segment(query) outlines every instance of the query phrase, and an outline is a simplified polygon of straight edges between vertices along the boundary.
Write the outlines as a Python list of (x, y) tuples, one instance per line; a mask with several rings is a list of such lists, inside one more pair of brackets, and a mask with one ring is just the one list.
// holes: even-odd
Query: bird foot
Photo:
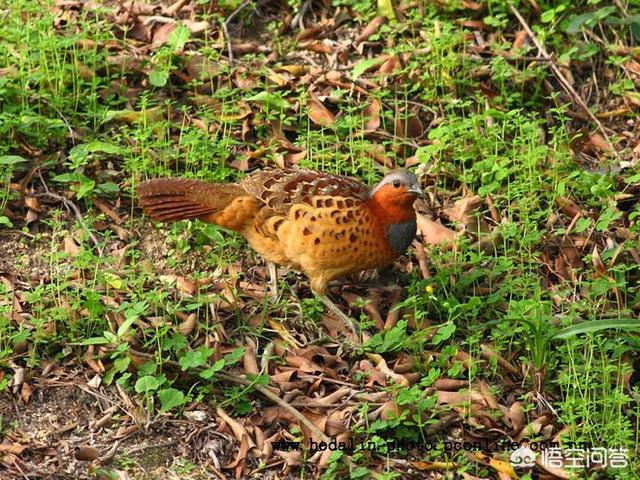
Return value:
[(318, 297), (329, 310), (332, 313), (346, 325), (354, 334), (358, 338), (360, 337), (359, 330), (356, 321), (348, 316), (343, 312), (340, 309), (327, 295), (323, 294), (316, 294)]
[(274, 262), (268, 262), (268, 268), (270, 280), (269, 284), (270, 296), (272, 301), (276, 301), (279, 295), (278, 288), (277, 268)]

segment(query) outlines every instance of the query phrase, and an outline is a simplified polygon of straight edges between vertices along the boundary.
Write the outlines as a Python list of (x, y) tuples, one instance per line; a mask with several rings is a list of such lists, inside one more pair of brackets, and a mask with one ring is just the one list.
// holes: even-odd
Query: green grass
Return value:
[[(247, 337), (256, 340), (260, 350), (279, 337), (270, 320), (276, 319), (306, 340), (321, 339), (320, 307), (294, 273), (281, 280), (282, 298), (274, 304), (247, 296), (247, 285), (265, 285), (263, 264), (239, 236), (205, 224), (188, 221), (156, 229), (135, 206), (135, 188), (142, 179), (172, 175), (228, 181), (240, 178), (245, 162), (253, 168), (296, 160), (299, 166), (356, 176), (372, 184), (383, 173), (372, 152), (383, 153), (395, 166), (412, 157), (429, 196), (429, 212), (455, 230), (462, 228), (446, 212), (460, 199), (477, 194), (481, 198), (454, 249), (436, 246), (427, 249), (431, 278), (422, 278), (412, 253), (413, 270), (401, 274), (404, 319), (389, 331), (377, 332), (361, 350), (343, 354), (350, 367), (374, 353), (391, 362), (404, 354), (412, 356), (418, 378), (411, 387), (385, 386), (401, 416), (359, 422), (352, 431), (361, 440), (381, 445), (376, 454), (355, 453), (352, 479), (385, 462), (384, 439), (436, 440), (428, 429), (452, 409), (438, 403), (433, 387), (438, 378), (465, 380), (472, 389), (483, 380), (507, 407), (521, 401), (528, 424), (546, 413), (550, 424), (529, 438), (540, 441), (561, 434), (572, 441), (628, 449), (631, 467), (587, 474), (592, 478), (637, 478), (640, 415), (637, 354), (640, 343), (636, 328), (620, 328), (620, 319), (640, 320), (638, 167), (620, 169), (621, 162), (633, 161), (639, 78), (628, 68), (637, 56), (638, 6), (631, 1), (624, 11), (600, 2), (540, 2), (541, 16), (526, 1), (517, 4), (560, 65), (570, 65), (576, 87), (601, 77), (588, 105), (597, 113), (627, 106), (628, 112), (603, 120), (616, 147), (616, 155), (578, 147), (580, 134), (596, 132), (594, 125), (581, 121), (544, 62), (526, 60), (536, 49), (510, 49), (518, 26), (505, 1), (490, 1), (478, 12), (459, 2), (444, 2), (407, 10), (403, 20), (380, 27), (365, 52), (399, 57), (400, 67), (385, 76), (349, 67), (339, 86), (324, 80), (313, 85), (336, 116), (335, 124), (322, 127), (311, 121), (307, 107), (313, 78), (298, 74), (299, 66), (316, 68), (300, 53), (294, 32), (279, 34), (284, 15), (274, 14), (258, 22), (249, 9), (240, 16), (246, 32), (260, 29), (260, 41), (281, 56), (275, 62), (260, 52), (241, 56), (238, 68), (229, 66), (215, 36), (193, 35), (181, 25), (166, 43), (138, 59), (127, 48), (137, 44), (125, 35), (116, 36), (107, 9), (76, 12), (63, 22), (48, 7), (24, 0), (5, 7), (0, 35), (0, 241), (12, 246), (0, 254), (13, 268), (11, 282), (0, 283), (0, 388), (6, 392), (15, 362), (37, 372), (45, 360), (64, 361), (103, 349), (104, 383), (116, 383), (138, 399), (147, 419), (181, 412), (191, 402), (222, 406), (239, 420), (259, 409), (253, 388), (230, 385), (215, 379), (215, 373), (238, 367)], [(496, 471), (457, 452), (446, 452), (440, 442), (438, 449), (418, 456), (423, 461), (454, 461), (457, 471), (488, 477)], [(350, 5), (360, 16), (343, 27), (358, 32), (377, 12), (366, 1)], [(364, 131), (367, 108), (375, 98), (382, 106), (380, 135)], [(484, 20), (487, 49), (479, 53), (465, 20)], [(45, 187), (77, 203), (87, 228), (59, 202), (43, 196)], [(482, 353), (485, 343), (517, 367), (515, 378)], [(468, 409), (457, 412), (468, 430), (481, 434), (487, 430)], [(208, 14), (199, 6), (198, 19), (216, 18), (215, 25), (236, 8), (235, 3)], [(564, 197), (573, 200), (586, 215), (574, 219), (559, 207)], [(358, 397), (358, 420), (380, 406)], [(196, 314), (198, 335), (180, 330), (189, 314)], [(23, 193), (39, 202), (29, 225)], [(108, 201), (123, 219), (119, 225), (98, 206)], [(324, 476), (342, 478), (345, 468), (331, 462)], [(603, 323), (597, 328), (562, 330), (589, 320)], [(407, 135), (409, 121), (425, 132), (416, 139)], [(365, 81), (378, 83), (365, 94), (352, 87)], [(391, 465), (380, 477), (396, 478), (402, 470)], [(201, 75), (185, 80), (194, 64), (200, 64)], [(350, 62), (356, 65), (367, 57), (352, 51)], [(135, 350), (153, 355), (141, 362), (130, 352)], [(347, 43), (340, 29), (329, 38)], [(500, 419), (501, 411), (486, 409), (485, 415)], [(197, 281), (192, 290), (181, 283), (184, 279)], [(493, 220), (487, 198), (500, 217)], [(475, 361), (461, 362), (461, 350)], [(266, 384), (267, 374), (250, 380)], [(227, 290), (215, 283), (231, 280)], [(404, 459), (406, 451), (389, 455)], [(568, 264), (572, 274), (559, 272)]]

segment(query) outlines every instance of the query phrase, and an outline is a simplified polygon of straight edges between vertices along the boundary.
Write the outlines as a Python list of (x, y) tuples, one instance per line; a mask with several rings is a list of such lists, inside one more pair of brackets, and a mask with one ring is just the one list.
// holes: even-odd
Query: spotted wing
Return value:
[(278, 170), (263, 170), (245, 178), (241, 183), (242, 187), (250, 194), (264, 203), (272, 210), (286, 215), (293, 205), (301, 204), (315, 206), (315, 199), (338, 197), (345, 200), (349, 199), (350, 204), (362, 202), (368, 198), (369, 190), (365, 185), (358, 181), (345, 176), (328, 174), (309, 170), (280, 169)]

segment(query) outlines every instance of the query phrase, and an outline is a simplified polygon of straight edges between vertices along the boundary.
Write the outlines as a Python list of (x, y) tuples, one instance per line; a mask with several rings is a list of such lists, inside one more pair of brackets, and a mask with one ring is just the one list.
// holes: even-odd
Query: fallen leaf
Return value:
[(32, 394), (32, 389), (27, 382), (24, 382), (21, 387), (20, 394), (20, 396), (22, 400), (25, 404), (28, 404), (31, 396)]
[(29, 208), (25, 217), (25, 223), (28, 225), (38, 220), (39, 216), (37, 212)]
[(233, 433), (236, 439), (241, 443), (245, 437), (248, 439), (248, 444), (250, 448), (254, 448), (255, 446), (254, 442), (251, 439), (248, 432), (244, 426), (229, 416), (221, 407), (216, 407), (216, 414), (229, 426)]
[(192, 333), (194, 329), (197, 324), (197, 317), (196, 313), (190, 313), (183, 322), (182, 321), (178, 327), (178, 332), (184, 336), (188, 336)]
[(76, 243), (71, 234), (67, 234), (64, 238), (64, 252), (72, 256), (77, 256), (80, 252), (80, 248)]
[(193, 295), (196, 291), (198, 286), (196, 282), (193, 279), (181, 276), (176, 276), (176, 288), (182, 293), (189, 296)]
[(595, 245), (592, 254), (592, 263), (595, 269), (600, 275), (604, 276), (608, 276), (608, 272), (601, 258), (596, 246)]
[(251, 90), (255, 88), (259, 85), (258, 79), (253, 75), (245, 68), (238, 68), (234, 73), (232, 77), (233, 82), (236, 86), (242, 90)]
[(483, 404), (483, 398), (481, 393), (475, 390), (469, 390), (461, 392), (457, 391), (454, 392), (439, 390), (436, 392), (438, 404), (453, 405), (465, 405), (471, 402)]
[(384, 358), (381, 355), (369, 353), (367, 355), (372, 361), (376, 362), (376, 369), (377, 369), (391, 379), (397, 384), (401, 386), (408, 386), (410, 383), (407, 378), (403, 375), (395, 372), (389, 368)]
[(456, 201), (453, 206), (444, 209), (443, 214), (450, 220), (454, 222), (458, 222), (467, 227), (473, 222), (475, 222), (475, 215), (471, 215), (481, 203), (481, 199), (479, 195), (474, 195), (472, 196), (466, 196)]
[(396, 121), (396, 135), (401, 137), (410, 138), (419, 138), (423, 136), (424, 130), (422, 123), (419, 118), (415, 115), (409, 115), (405, 118), (399, 116)]
[(318, 98), (313, 92), (309, 92), (309, 99), (308, 103), (309, 113), (309, 118), (316, 124), (325, 127), (330, 127), (334, 124), (336, 120), (334, 115), (325, 106)]
[(480, 452), (473, 452), (474, 456), (483, 463), (488, 465), (493, 468), (500, 473), (502, 473), (513, 479), (518, 479), (519, 477), (511, 464), (502, 460), (497, 459), (491, 456), (486, 455)]
[(564, 213), (572, 218), (579, 214), (583, 216), (586, 216), (582, 209), (572, 200), (566, 197), (558, 196), (555, 201), (559, 209)]
[(176, 23), (166, 23), (159, 26), (154, 32), (153, 36), (152, 45), (162, 45), (166, 44), (169, 38), (170, 34), (174, 31), (176, 27)]
[(370, 146), (369, 150), (366, 150), (366, 154), (379, 164), (384, 166), (389, 169), (394, 168), (394, 164), (391, 158), (387, 154), (384, 145), (380, 144), (375, 144)]
[(379, 15), (370, 21), (365, 27), (357, 38), (356, 38), (354, 43), (357, 45), (367, 40), (370, 36), (374, 34), (378, 31), (380, 27), (388, 21), (387, 17), (383, 15)]
[(205, 21), (194, 21), (186, 19), (181, 22), (195, 35), (207, 31), (210, 27), (209, 22)]
[(446, 378), (442, 379), (439, 379), (434, 382), (434, 386), (437, 390), (450, 391), (454, 392), (460, 390), (469, 386), (469, 382), (466, 380), (451, 379)]
[(365, 108), (364, 113), (365, 122), (364, 125), (364, 132), (372, 132), (376, 130), (380, 127), (381, 122), (380, 118), (380, 114), (382, 110), (382, 104), (380, 100), (375, 97), (370, 104)]
[(74, 453), (74, 457), (78, 460), (83, 461), (91, 461), (95, 460), (99, 458), (101, 454), (96, 448), (88, 446), (81, 446), (76, 449)]
[(249, 374), (258, 375), (260, 372), (258, 365), (255, 351), (256, 347), (252, 340), (248, 339), (245, 346), (245, 352), (243, 356), (243, 363), (244, 371)]
[(517, 401), (510, 406), (507, 417), (511, 426), (515, 432), (519, 432), (524, 426), (526, 420), (524, 412), (522, 406), (521, 402)]
[(318, 25), (306, 28), (298, 33), (296, 40), (300, 41), (315, 37), (325, 29), (324, 25)]
[(11, 444), (2, 443), (0, 446), (0, 453), (6, 454), (10, 454), (18, 456), (28, 447), (26, 445), (22, 445), (19, 443), (9, 443)]
[(331, 45), (320, 41), (311, 40), (311, 41), (300, 42), (298, 46), (300, 49), (312, 51), (318, 53), (330, 54), (333, 53), (334, 49)]
[(522, 47), (527, 43), (528, 39), (528, 35), (526, 31), (524, 30), (520, 30), (516, 32), (512, 47), (514, 50)]
[(419, 470), (424, 471), (448, 470), (452, 470), (458, 467), (457, 465), (451, 462), (445, 462), (437, 461), (433, 462), (425, 461), (415, 461), (410, 464)]
[(94, 204), (100, 211), (108, 216), (117, 224), (121, 224), (123, 221), (122, 217), (115, 211), (113, 206), (110, 203), (95, 196), (92, 199)]
[(456, 232), (440, 224), (429, 219), (424, 214), (417, 213), (417, 225), (419, 230), (423, 237), (423, 241), (428, 244), (436, 245), (441, 244), (453, 243), (456, 238), (457, 234)]
[(401, 65), (400, 61), (398, 57), (394, 55), (389, 57), (379, 68), (378, 73), (385, 75), (389, 74), (396, 70)]

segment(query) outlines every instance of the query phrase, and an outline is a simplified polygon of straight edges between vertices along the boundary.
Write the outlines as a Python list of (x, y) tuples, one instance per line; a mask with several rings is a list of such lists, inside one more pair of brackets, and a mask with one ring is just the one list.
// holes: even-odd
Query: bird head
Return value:
[(392, 209), (412, 209), (413, 204), (417, 197), (423, 194), (415, 175), (405, 170), (395, 170), (388, 173), (371, 191), (371, 198), (377, 203), (388, 207)]
[(391, 248), (398, 254), (404, 252), (416, 235), (416, 214), (413, 205), (418, 196), (422, 196), (422, 191), (414, 174), (404, 170), (396, 170), (387, 174), (379, 184), (372, 189), (369, 204), (372, 212), (385, 227), (385, 236)]

